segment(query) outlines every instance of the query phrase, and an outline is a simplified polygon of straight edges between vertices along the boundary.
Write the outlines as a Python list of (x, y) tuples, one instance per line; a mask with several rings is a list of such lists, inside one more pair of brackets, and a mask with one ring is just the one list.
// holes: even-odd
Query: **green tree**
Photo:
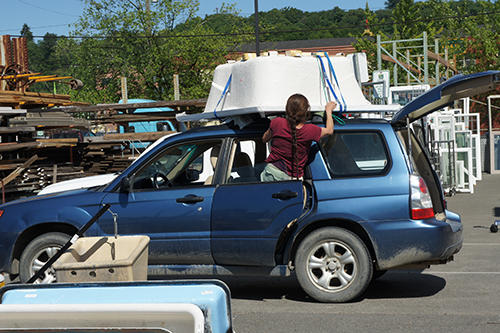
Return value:
[(29, 41), (33, 41), (33, 35), (29, 26), (25, 23), (24, 23), (22, 28), (20, 32), (21, 36), (26, 38), (28, 42)]
[(395, 8), (396, 6), (401, 0), (388, 0), (386, 1), (385, 2), (385, 6), (387, 9), (391, 9), (391, 10)]
[[(147, 11), (144, 0), (86, 0), (86, 8), (74, 31), (75, 36), (84, 35), (90, 37), (74, 40), (67, 39), (61, 40), (58, 46), (58, 53), (62, 56), (70, 54), (72, 62), (71, 73), (85, 82), (85, 88), (79, 95), (90, 102), (116, 102), (120, 96), (120, 76), (126, 76), (128, 82), (129, 98), (173, 99), (173, 74), (179, 74), (181, 98), (193, 98), (206, 97), (211, 81), (211, 71), (217, 64), (225, 62), (224, 56), (240, 41), (239, 37), (213, 36), (216, 32), (201, 19), (195, 16), (198, 9), (198, 0), (163, 1), (151, 4), (151, 10)], [(226, 15), (225, 8), (218, 15)], [(238, 32), (239, 27), (234, 27), (231, 31)]]
[(500, 68), (500, 60), (499, 56), (500, 46), (500, 8), (500, 2), (462, 0), (455, 3), (442, 2), (433, 0), (434, 10), (436, 10), (454, 13), (453, 17), (441, 22), (445, 27), (440, 37), (443, 43), (448, 46), (450, 53), (450, 57), (457, 59), (457, 67), (463, 72), (474, 72)]

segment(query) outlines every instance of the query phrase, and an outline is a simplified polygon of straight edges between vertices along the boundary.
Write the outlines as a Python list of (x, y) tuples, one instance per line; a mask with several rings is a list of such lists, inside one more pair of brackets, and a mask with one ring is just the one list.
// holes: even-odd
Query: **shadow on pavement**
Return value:
[[(387, 299), (428, 297), (436, 294), (445, 287), (446, 281), (442, 278), (428, 273), (424, 274), (413, 271), (397, 271), (387, 273), (378, 279), (372, 282), (361, 299)], [(201, 276), (196, 278), (218, 279), (224, 281), (229, 287), (231, 291), (231, 297), (235, 299), (261, 300), (272, 299), (285, 299), (302, 302), (316, 302), (305, 293), (300, 286), (294, 276), (288, 277), (232, 277), (224, 276), (212, 277)]]
[(410, 298), (426, 297), (434, 295), (446, 287), (446, 282), (443, 278), (430, 274), (415, 272), (408, 272), (402, 271), (400, 272), (390, 272), (384, 275), (380, 278), (372, 282), (363, 298), (372, 299)]

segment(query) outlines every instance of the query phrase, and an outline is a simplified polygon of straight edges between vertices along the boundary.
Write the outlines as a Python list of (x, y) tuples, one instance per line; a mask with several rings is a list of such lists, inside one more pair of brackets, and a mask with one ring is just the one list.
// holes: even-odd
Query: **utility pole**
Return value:
[(256, 55), (259, 56), (260, 56), (259, 34), (259, 17), (258, 4), (258, 0), (254, 0), (255, 18), (255, 29), (256, 47)]
[(148, 34), (150, 34), (152, 29), (151, 25), (151, 16), (150, 18), (151, 10), (151, 2), (156, 3), (159, 1), (157, 0), (145, 0), (146, 2), (145, 6), (147, 18), (147, 26)]

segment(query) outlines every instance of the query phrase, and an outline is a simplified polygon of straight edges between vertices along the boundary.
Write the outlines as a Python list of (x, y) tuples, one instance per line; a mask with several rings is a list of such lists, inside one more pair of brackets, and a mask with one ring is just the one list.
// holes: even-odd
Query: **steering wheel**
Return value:
[(151, 178), (154, 188), (157, 189), (168, 187), (172, 187), (173, 185), (169, 179), (168, 180), (167, 176), (160, 172), (156, 172)]

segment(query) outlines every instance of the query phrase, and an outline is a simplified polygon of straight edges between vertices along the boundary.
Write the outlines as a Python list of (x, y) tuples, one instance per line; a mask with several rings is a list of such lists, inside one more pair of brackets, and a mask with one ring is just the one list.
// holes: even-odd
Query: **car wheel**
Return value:
[(320, 228), (306, 236), (297, 249), (295, 264), (297, 278), (304, 291), (317, 301), (326, 302), (346, 302), (357, 298), (366, 290), (372, 278), (373, 270), (370, 254), (362, 240), (355, 234), (345, 229), (334, 227)]
[[(46, 262), (71, 238), (67, 234), (56, 232), (47, 233), (37, 237), (28, 244), (22, 253), (20, 260), (19, 275), (21, 282), (25, 283), (37, 272), (41, 269)], [(40, 283), (44, 284), (56, 282), (56, 277), (54, 269), (51, 267), (45, 271), (40, 278), (35, 281), (35, 283)]]

